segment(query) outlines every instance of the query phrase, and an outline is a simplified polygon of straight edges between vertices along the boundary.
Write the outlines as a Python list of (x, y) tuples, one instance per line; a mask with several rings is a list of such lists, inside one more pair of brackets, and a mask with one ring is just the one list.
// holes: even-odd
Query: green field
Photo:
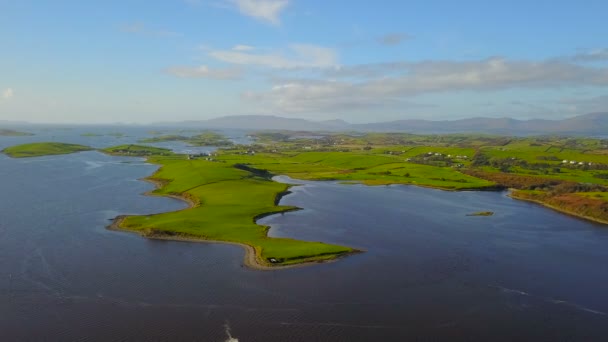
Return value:
[(577, 193), (577, 195), (589, 198), (596, 199), (601, 199), (605, 201), (608, 201), (608, 192), (583, 192), (581, 193)]
[(274, 174), (287, 175), (293, 178), (308, 180), (323, 180), (356, 181), (371, 185), (394, 184), (409, 184), (439, 188), (449, 190), (477, 189), (492, 187), (494, 183), (460, 173), (457, 168), (447, 167), (435, 167), (407, 162), (404, 157), (381, 154), (367, 153), (362, 151), (352, 152), (306, 152), (286, 154), (282, 153), (258, 153), (254, 155), (246, 155), (234, 153), (230, 151), (225, 151), (217, 158), (219, 160), (235, 164), (241, 163), (250, 165), (255, 168), (266, 170)]
[(69, 154), (79, 152), (93, 150), (90, 147), (82, 145), (50, 142), (45, 142), (41, 143), (33, 143), (20, 145), (6, 148), (2, 152), (11, 157), (16, 158), (36, 157), (50, 155), (54, 155)]

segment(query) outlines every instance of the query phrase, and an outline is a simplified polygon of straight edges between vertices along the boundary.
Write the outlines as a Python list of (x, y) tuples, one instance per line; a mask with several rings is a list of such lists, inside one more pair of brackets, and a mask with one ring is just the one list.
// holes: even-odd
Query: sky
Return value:
[(144, 123), (206, 119), (229, 115), (272, 115), (319, 120), (341, 119), (355, 123), (411, 119), (447, 120), (480, 116), (559, 119), (592, 112), (608, 111), (608, 0), (497, 1), (313, 0), (115, 0), (93, 1), (71, 0), (0, 0), (0, 120), (63, 123)]

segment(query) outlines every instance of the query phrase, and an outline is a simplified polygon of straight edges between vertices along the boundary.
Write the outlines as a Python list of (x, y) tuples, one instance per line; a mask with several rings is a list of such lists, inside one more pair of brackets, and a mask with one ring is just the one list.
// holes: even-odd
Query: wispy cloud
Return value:
[(329, 78), (335, 78), (344, 79), (348, 78), (359, 79), (370, 79), (384, 77), (394, 77), (409, 72), (409, 68), (412, 64), (411, 62), (400, 61), (396, 62), (377, 63), (367, 64), (363, 64), (344, 66), (340, 66), (323, 70), (323, 76)]
[(167, 69), (167, 72), (175, 76), (182, 78), (204, 78), (218, 80), (237, 80), (242, 78), (243, 73), (241, 69), (237, 68), (210, 68), (205, 65), (196, 67), (182, 66), (178, 66), (172, 67)]
[[(539, 62), (510, 60), (498, 57), (481, 60), (461, 62), (448, 61), (404, 62), (365, 66), (366, 78), (362, 80), (345, 78), (330, 80), (322, 78), (316, 80), (306, 79), (299, 80), (293, 79), (285, 83), (276, 82), (268, 92), (247, 92), (242, 96), (246, 99), (258, 102), (277, 110), (288, 112), (320, 112), (337, 108), (383, 106), (389, 103), (396, 103), (420, 94), (468, 90), (477, 91), (486, 91), (516, 88), (554, 88), (572, 86), (608, 86), (608, 68), (591, 67), (553, 60)], [(361, 65), (338, 69), (328, 69), (327, 73), (334, 73), (338, 70), (343, 77), (361, 74)]]
[(411, 36), (405, 33), (392, 33), (384, 35), (378, 38), (378, 42), (383, 45), (392, 46), (400, 45), (403, 42), (412, 38)]
[(330, 67), (338, 65), (338, 61), (337, 52), (333, 49), (315, 45), (303, 44), (290, 44), (286, 50), (263, 54), (249, 52), (251, 49), (241, 47), (228, 50), (213, 50), (207, 53), (209, 56), (219, 61), (231, 64), (264, 67), (276, 69), (317, 68), (321, 68)]
[(125, 24), (120, 26), (120, 30), (123, 32), (148, 36), (162, 38), (178, 37), (182, 35), (173, 31), (161, 29), (153, 29), (149, 28), (141, 22), (137, 22), (135, 23)]
[(2, 99), (8, 100), (14, 97), (14, 90), (11, 88), (6, 88), (2, 93)]
[(235, 45), (232, 49), (232, 50), (237, 51), (251, 51), (255, 49), (255, 47), (247, 45)]
[(589, 62), (608, 61), (608, 48), (604, 48), (602, 49), (597, 49), (589, 51), (579, 53), (573, 56), (572, 56), (571, 60), (578, 62)]
[(286, 9), (289, 4), (289, 0), (226, 0), (228, 4), (232, 5), (242, 14), (256, 19), (265, 22), (275, 25), (280, 25), (280, 14)]

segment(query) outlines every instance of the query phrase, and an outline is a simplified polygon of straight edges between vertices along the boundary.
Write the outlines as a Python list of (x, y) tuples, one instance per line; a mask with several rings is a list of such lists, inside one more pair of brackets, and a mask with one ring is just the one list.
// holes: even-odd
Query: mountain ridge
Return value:
[(407, 119), (382, 122), (353, 124), (339, 119), (315, 121), (298, 118), (289, 118), (273, 115), (247, 115), (225, 116), (207, 120), (182, 122), (173, 124), (185, 124), (210, 128), (222, 128), (260, 130), (291, 130), (314, 131), (327, 131), (398, 132), (427, 134), (464, 133), (488, 133), (512, 135), (551, 134), (565, 134), (604, 135), (608, 134), (608, 112), (596, 112), (558, 120), (544, 119), (535, 119), (523, 120), (506, 117), (498, 118), (480, 117), (452, 120), (440, 120), (436, 121), (420, 119)]

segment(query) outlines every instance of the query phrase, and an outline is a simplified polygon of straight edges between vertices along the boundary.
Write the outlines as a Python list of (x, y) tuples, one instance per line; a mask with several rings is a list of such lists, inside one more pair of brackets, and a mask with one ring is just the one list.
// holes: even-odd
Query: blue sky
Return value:
[(180, 0), (132, 1), (0, 0), (0, 120), (73, 123), (148, 122), (204, 119), (227, 115), (266, 114), (322, 120), (338, 118), (357, 123), (411, 118), (432, 119), (452, 119), (477, 116), (528, 118), (561, 118), (608, 109), (608, 28), (605, 17), (608, 12), (607, 1), (520, 1), (276, 0)]

